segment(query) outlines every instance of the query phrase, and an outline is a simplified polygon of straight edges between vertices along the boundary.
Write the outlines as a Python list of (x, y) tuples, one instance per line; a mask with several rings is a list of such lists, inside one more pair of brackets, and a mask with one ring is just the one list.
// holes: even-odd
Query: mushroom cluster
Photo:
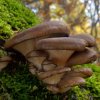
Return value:
[[(42, 80), (45, 85), (46, 85), (47, 89), (53, 92), (54, 93), (63, 93), (67, 91), (72, 87), (78, 85), (86, 83), (84, 78), (89, 77), (92, 75), (92, 70), (88, 68), (74, 68), (75, 65), (79, 65), (92, 62), (96, 60), (97, 56), (97, 54), (93, 47), (95, 46), (95, 39), (91, 36), (86, 34), (74, 35), (70, 35), (70, 30), (66, 24), (62, 22), (58, 21), (48, 21), (50, 22), (46, 22), (34, 27), (28, 29), (22, 32), (20, 32), (16, 35), (10, 39), (5, 42), (4, 47), (6, 49), (11, 49), (11, 48), (21, 53), (29, 63), (29, 70), (30, 72), (38, 77), (38, 79)], [(2, 70), (8, 63), (12, 61), (12, 58), (7, 56), (0, 59), (0, 70)]]

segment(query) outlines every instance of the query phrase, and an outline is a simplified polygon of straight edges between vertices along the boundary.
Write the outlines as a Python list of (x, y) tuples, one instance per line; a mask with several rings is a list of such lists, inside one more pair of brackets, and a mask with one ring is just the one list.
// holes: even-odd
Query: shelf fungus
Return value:
[[(53, 93), (63, 93), (67, 91), (72, 87), (78, 85), (84, 84), (85, 83), (85, 79), (84, 78), (90, 77), (92, 74), (92, 70), (88, 68), (75, 68), (72, 66), (79, 65), (87, 63), (90, 63), (96, 60), (97, 56), (97, 54), (95, 50), (94, 51), (95, 43), (95, 39), (91, 36), (86, 34), (74, 35), (70, 35), (70, 30), (68, 26), (64, 23), (59, 21), (49, 21), (28, 29), (22, 32), (20, 32), (5, 42), (4, 46), (5, 50), (7, 50), (12, 49), (17, 51), (24, 56), (27, 61), (29, 65), (29, 71), (33, 74), (37, 76), (39, 80), (42, 80), (45, 85), (46, 85), (47, 89), (51, 91)], [(7, 56), (8, 57), (0, 58), (0, 70), (4, 68), (13, 58), (11, 58)]]

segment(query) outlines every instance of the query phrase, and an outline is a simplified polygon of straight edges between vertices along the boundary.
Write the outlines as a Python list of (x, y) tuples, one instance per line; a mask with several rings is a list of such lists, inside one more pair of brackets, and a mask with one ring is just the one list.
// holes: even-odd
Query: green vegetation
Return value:
[[(81, 67), (88, 67), (92, 69), (94, 73), (93, 74), (90, 78), (86, 79), (86, 84), (82, 86), (78, 86), (74, 87), (70, 92), (69, 90), (69, 97), (70, 99), (68, 100), (100, 100), (100, 66), (96, 66), (95, 64), (86, 64)], [(72, 99), (73, 97), (77, 99)]]
[[(60, 100), (65, 97), (67, 96), (67, 99), (70, 100), (100, 100), (100, 70), (99, 66), (93, 65), (95, 64), (91, 64), (83, 65), (87, 67), (88, 66), (95, 70), (93, 76), (89, 77), (91, 78), (86, 79), (86, 84), (82, 86), (77, 86), (72, 88), (71, 90), (64, 94), (61, 94), (55, 95), (49, 92), (42, 83), (41, 81), (40, 81), (28, 71), (28, 65), (26, 64), (27, 65), (20, 63), (15, 63), (17, 64), (12, 64), (10, 65), (0, 73), (0, 100), (34, 100)], [(97, 70), (98, 68), (99, 70), (99, 71)]]
[[(41, 81), (40, 81), (28, 71), (28, 65), (21, 62), (17, 63), (9, 64), (8, 67), (1, 72), (0, 73), (0, 100), (60, 100), (63, 98), (67, 97), (68, 100), (100, 100), (100, 67), (96, 66), (95, 64), (91, 64), (83, 65), (85, 67), (91, 67), (94, 72), (93, 76), (89, 77), (91, 78), (86, 79), (86, 84), (82, 86), (76, 86), (66, 93), (61, 95), (62, 94), (55, 95), (46, 90), (45, 86), (43, 85)], [(10, 37), (15, 32), (19, 32), (17, 31), (23, 30), (30, 27), (40, 23), (40, 21), (38, 17), (34, 14), (19, 1), (13, 0), (0, 0), (0, 39), (6, 39)], [(5, 53), (2, 51), (0, 51), (0, 55), (2, 55)]]
[(21, 1), (15, 0), (0, 0), (0, 39), (3, 39), (8, 38), (15, 32), (17, 32), (24, 29), (28, 28), (37, 24), (40, 23), (39, 18), (34, 15), (36, 14), (34, 14), (27, 8), (21, 3), (19, 2)]
[(0, 72), (0, 98), (3, 98), (1, 99), (0, 100), (6, 99), (7, 100), (48, 100), (49, 97), (50, 99), (51, 100), (59, 100), (60, 97), (56, 95), (54, 95), (47, 91), (42, 84), (40, 80), (39, 82), (38, 80), (35, 76), (31, 75), (29, 71), (28, 70), (28, 66), (26, 65), (20, 64), (16, 64), (16, 66), (13, 65), (15, 64), (8, 66), (8, 68), (7, 68), (3, 71), (2, 72), (1, 74)]

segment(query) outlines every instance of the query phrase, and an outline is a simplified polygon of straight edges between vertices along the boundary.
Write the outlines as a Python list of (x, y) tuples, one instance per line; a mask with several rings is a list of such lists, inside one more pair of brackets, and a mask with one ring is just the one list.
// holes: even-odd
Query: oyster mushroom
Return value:
[[(49, 38), (56, 37), (68, 37), (69, 33), (69, 29), (67, 25), (64, 23), (57, 21), (52, 21), (50, 22), (46, 22), (32, 28), (26, 30), (22, 32), (21, 32), (12, 38), (8, 40), (5, 44), (5, 48), (12, 48), (18, 51), (23, 54), (30, 63), (34, 63), (34, 66), (36, 66), (36, 69), (41, 70), (42, 70), (42, 68), (41, 64), (45, 59), (47, 55), (46, 53), (45, 55), (45, 53), (38, 50), (38, 53), (37, 51), (36, 44), (38, 40), (49, 37)], [(49, 70), (53, 69), (52, 67), (56, 67), (55, 66), (53, 63), (51, 68), (50, 66), (50, 69)], [(33, 66), (32, 64), (29, 65)], [(50, 61), (49, 62), (50, 64)], [(32, 67), (31, 68), (32, 70)]]
[(3, 56), (5, 57), (1, 57), (0, 60), (0, 71), (5, 68), (8, 64), (8, 63), (12, 61), (12, 58), (8, 56)]
[(92, 75), (92, 70), (89, 68), (77, 68), (79, 69), (74, 69), (74, 70), (67, 73), (66, 73), (58, 84), (57, 86), (58, 86), (60, 93), (66, 92), (67, 91), (72, 87), (78, 85), (84, 84), (85, 82), (84, 78), (89, 77)]
[[(7, 41), (5, 44), (5, 48), (12, 48), (18, 51), (23, 54), (30, 64), (30, 70), (33, 74), (37, 71), (35, 70), (40, 71), (45, 71), (53, 69), (57, 66), (56, 65), (51, 63), (48, 59), (48, 61), (45, 60), (47, 55), (48, 54), (41, 52), (43, 51), (38, 50), (37, 52), (37, 44), (36, 44), (38, 40), (40, 40), (44, 38), (61, 37), (68, 37), (69, 33), (70, 33), (69, 30), (68, 26), (65, 25), (67, 24), (57, 21), (50, 21), (52, 22), (47, 22), (39, 25), (35, 27), (31, 28), (20, 33), (15, 36)], [(47, 67), (42, 66), (42, 61), (44, 66), (45, 63), (47, 62), (49, 63), (49, 67), (47, 64), (45, 66)]]
[[(86, 61), (84, 62), (78, 63), (79, 60), (74, 60), (76, 51), (78, 54), (83, 52), (86, 57), (86, 53), (89, 54), (91, 54), (90, 45), (89, 43), (92, 42), (87, 40), (85, 35), (85, 37), (70, 36), (69, 38), (69, 34), (70, 32), (68, 26), (65, 25), (67, 24), (57, 21), (52, 21), (50, 22), (46, 22), (32, 28), (31, 28), (19, 33), (10, 39), (6, 41), (5, 45), (4, 45), (6, 49), (12, 48), (18, 51), (23, 55), (24, 55), (28, 62), (30, 67), (29, 68), (30, 72), (33, 74), (37, 75), (37, 77), (41, 80), (47, 85), (47, 89), (53, 92), (54, 93), (61, 93), (65, 92), (73, 86), (77, 85), (82, 84), (85, 82), (83, 77), (87, 77), (91, 75), (92, 73), (92, 71), (87, 69), (86, 71), (86, 69), (75, 71), (77, 70), (72, 70), (72, 65), (86, 63)], [(89, 61), (93, 60), (91, 59), (90, 58), (95, 55), (88, 56), (87, 60), (90, 59)], [(88, 76), (87, 72), (91, 73)], [(73, 63), (71, 66), (71, 62), (73, 61)], [(93, 45), (95, 44), (91, 45), (91, 46), (95, 46)], [(85, 51), (87, 50), (88, 52)], [(75, 64), (74, 61), (76, 62)], [(68, 66), (67, 64), (68, 62)]]
[(69, 30), (68, 26), (64, 23), (57, 21), (53, 21), (49, 22), (46, 22), (32, 28), (30, 28), (22, 32), (21, 32), (10, 39), (6, 41), (8, 42), (5, 43), (5, 48), (7, 48), (14, 47), (12, 48), (16, 49), (24, 55), (25, 55), (30, 51), (35, 49), (35, 43), (37, 40), (49, 37), (67, 37), (69, 34)]
[[(38, 77), (44, 79), (43, 82), (47, 84), (57, 84), (61, 79), (64, 74), (64, 72), (68, 72), (65, 70), (62, 72), (61, 73), (61, 68), (64, 69), (63, 67), (64, 67), (66, 63), (69, 58), (73, 53), (75, 51), (81, 51), (85, 50), (86, 45), (87, 47), (87, 42), (83, 41), (85, 40), (80, 39), (76, 39), (68, 37), (61, 37), (59, 38), (50, 38), (42, 39), (38, 41), (37, 42), (37, 46), (36, 44), (37, 49), (42, 50), (47, 50), (45, 51), (49, 53), (49, 55), (48, 59), (51, 60), (53, 60), (51, 61), (57, 65), (57, 67), (53, 69), (57, 70), (56, 71), (56, 73), (54, 73), (53, 72), (53, 70), (47, 71), (48, 72), (43, 72), (39, 74), (38, 73)], [(46, 67), (48, 67), (44, 65), (43, 68), (44, 66), (44, 71)], [(53, 73), (54, 74), (50, 75), (48, 74), (52, 73)], [(48, 65), (50, 66), (49, 63)], [(70, 68), (65, 68), (68, 69)], [(45, 75), (46, 77), (43, 76)]]
[(67, 91), (73, 87), (74, 86), (84, 84), (85, 82), (84, 78), (89, 77), (92, 75), (92, 70), (89, 68), (78, 68), (80, 69), (75, 69), (72, 71), (68, 72), (64, 74), (62, 79), (61, 79), (57, 85), (49, 85), (47, 86), (48, 90), (52, 91), (54, 93), (63, 93)]
[[(46, 49), (48, 53), (49, 51), (50, 57), (54, 63), (56, 63), (58, 67), (57, 68), (66, 67), (64, 66), (70, 67), (71, 65), (71, 67), (76, 64), (81, 64), (88, 63), (92, 61), (96, 60), (97, 56), (96, 57), (97, 53), (95, 51), (88, 47), (91, 46), (93, 47), (95, 43), (95, 41), (93, 41), (94, 38), (87, 36), (87, 37), (83, 35), (81, 36), (86, 37), (86, 39), (82, 38), (69, 37), (63, 38), (65, 37), (57, 38), (48, 38), (40, 40), (37, 43), (37, 48), (40, 49)], [(62, 74), (58, 74), (57, 71), (56, 74), (55, 75), (51, 75), (51, 78), (48, 73), (48, 72), (44, 73), (41, 73), (40, 76), (40, 78), (44, 79), (43, 81), (48, 84), (52, 84), (52, 86), (48, 86), (48, 89), (53, 92), (55, 92), (55, 93), (59, 91), (61, 93), (66, 91), (70, 88), (69, 87), (80, 84), (82, 84), (86, 81), (82, 78), (87, 77), (88, 77), (92, 75), (92, 70), (87, 68), (84, 69), (86, 70), (82, 69), (78, 72), (77, 73), (73, 71), (69, 72), (68, 70), (67, 74), (68, 73), (64, 79), (61, 77), (65, 76), (64, 73), (64, 71)], [(59, 87), (59, 88), (53, 86), (54, 84), (58, 84), (56, 83), (60, 84)], [(70, 53), (71, 52), (75, 52), (74, 54), (71, 53), (71, 56), (68, 52), (68, 49)], [(90, 39), (88, 38), (92, 39), (91, 38), (93, 39), (90, 41), (87, 40), (87, 38)], [(52, 69), (51, 72), (49, 71), (49, 73), (51, 73), (54, 71)], [(44, 77), (44, 75), (45, 73), (46, 77)], [(75, 54), (77, 55), (76, 56), (74, 56)], [(55, 67), (56, 72), (57, 70)], [(77, 54), (76, 54), (76, 50), (77, 52)], [(72, 82), (71, 83), (71, 84), (68, 83)], [(58, 71), (59, 72), (61, 69)], [(82, 73), (83, 72), (85, 73)], [(74, 76), (76, 77), (73, 77)]]
[[(87, 43), (88, 48), (87, 46), (85, 50), (81, 52), (82, 51), (78, 52), (75, 52), (68, 61), (66, 65), (67, 66), (71, 66), (79, 64), (82, 64), (89, 63), (96, 60), (97, 58), (97, 53), (93, 48), (94, 46), (95, 48), (96, 43), (95, 38), (90, 35), (86, 34), (81, 34), (77, 35), (73, 35), (70, 37), (78, 39), (84, 39)], [(90, 46), (91, 48), (89, 48)]]
[(59, 66), (61, 67), (62, 65), (63, 67), (66, 66), (61, 64), (65, 64), (70, 57), (74, 52), (75, 51), (84, 51), (87, 45), (87, 42), (82, 39), (78, 39), (67, 37), (61, 37), (59, 38), (50, 38), (42, 39), (38, 41), (37, 42), (37, 46), (36, 44), (37, 49), (42, 50), (47, 50), (45, 51), (49, 53), (49, 55), (48, 59), (51, 60)]
[(77, 52), (72, 55), (66, 64), (66, 66), (72, 66), (82, 64), (89, 63), (95, 61), (97, 58), (97, 52), (92, 49), (93, 48), (86, 48), (86, 50), (82, 52)]

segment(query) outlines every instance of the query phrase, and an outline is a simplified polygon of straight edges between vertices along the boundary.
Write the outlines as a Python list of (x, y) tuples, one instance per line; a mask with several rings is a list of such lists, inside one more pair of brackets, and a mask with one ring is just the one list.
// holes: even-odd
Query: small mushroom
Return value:
[(88, 77), (92, 75), (92, 70), (89, 68), (80, 68), (69, 72), (64, 75), (64, 76), (58, 84), (58, 86), (60, 90), (59, 89), (60, 93), (61, 93), (65, 92), (73, 86), (80, 85), (80, 84), (84, 84), (85, 82), (84, 78)]
[(74, 86), (81, 85), (81, 84), (85, 84), (85, 82), (84, 78), (80, 77), (69, 77), (71, 76), (67, 77), (59, 83), (58, 88), (59, 86), (59, 92), (57, 93), (63, 93), (67, 91)]
[(75, 69), (71, 71), (66, 73), (66, 75), (65, 73), (62, 79), (61, 79), (57, 85), (53, 85), (47, 86), (48, 90), (52, 91), (54, 93), (63, 93), (67, 91), (73, 87), (74, 86), (78, 85), (85, 84), (85, 82), (84, 78), (88, 77), (92, 75), (92, 70), (89, 68), (78, 68), (80, 69)]
[(71, 57), (66, 64), (66, 66), (72, 66), (82, 64), (89, 63), (95, 61), (97, 58), (97, 52), (95, 51), (91, 48), (86, 48), (86, 50), (81, 52), (75, 52)]
[(0, 60), (0, 71), (5, 68), (8, 64), (9, 63), (11, 62), (12, 58), (8, 56), (3, 56), (5, 57), (1, 57)]

